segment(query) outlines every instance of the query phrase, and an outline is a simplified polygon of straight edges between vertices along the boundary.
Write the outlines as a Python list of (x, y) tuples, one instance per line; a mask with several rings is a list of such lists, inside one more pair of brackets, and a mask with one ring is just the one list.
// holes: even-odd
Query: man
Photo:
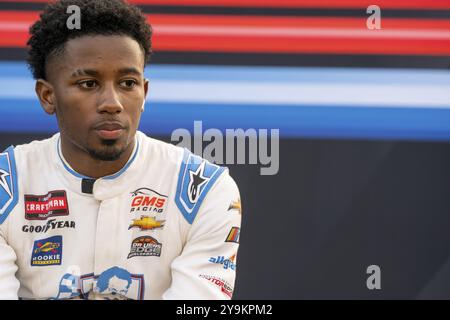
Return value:
[[(56, 116), (60, 132), (49, 139), (7, 149), (0, 156), (0, 299), (49, 299), (72, 298), (107, 299), (228, 299), (232, 297), (241, 220), (239, 190), (226, 169), (207, 162), (184, 149), (147, 137), (137, 130), (150, 82), (144, 78), (144, 68), (151, 53), (151, 29), (138, 9), (119, 0), (62, 0), (46, 7), (38, 22), (31, 27), (29, 65), (36, 80), (36, 93), (45, 112)], [(67, 7), (77, 5), (81, 13), (81, 29), (69, 29), (66, 24), (68, 18)]]

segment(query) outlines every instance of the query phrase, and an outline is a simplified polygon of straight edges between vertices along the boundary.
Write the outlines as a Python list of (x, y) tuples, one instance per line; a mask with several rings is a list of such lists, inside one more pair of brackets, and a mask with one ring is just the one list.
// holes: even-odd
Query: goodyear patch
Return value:
[(4, 222), (9, 214), (16, 205), (18, 201), (18, 191), (17, 174), (13, 147), (9, 147), (4, 153), (0, 153), (0, 225)]
[(40, 266), (61, 265), (63, 245), (62, 240), (62, 236), (54, 236), (52, 237), (35, 241), (33, 247), (31, 261), (31, 266)]
[(184, 155), (179, 174), (175, 201), (179, 209), (188, 223), (192, 224), (193, 221), (205, 196), (214, 183), (225, 169), (225, 168), (212, 164), (196, 155), (193, 154), (186, 149), (185, 150)]

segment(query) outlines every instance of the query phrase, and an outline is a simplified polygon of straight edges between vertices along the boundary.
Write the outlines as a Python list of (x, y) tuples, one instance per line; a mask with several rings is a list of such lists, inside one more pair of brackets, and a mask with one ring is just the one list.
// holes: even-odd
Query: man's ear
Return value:
[(149, 81), (150, 83), (149, 79), (146, 79), (145, 77), (144, 82), (144, 89), (145, 97), (147, 97), (149, 86)]
[(141, 112), (144, 112), (145, 108), (145, 104), (148, 91), (149, 85), (149, 81), (148, 79), (144, 79), (144, 100), (142, 105)]
[(53, 86), (48, 82), (42, 79), (38, 79), (36, 82), (35, 89), (37, 95), (39, 99), (41, 105), (45, 112), (50, 115), (54, 114), (56, 111), (56, 101)]

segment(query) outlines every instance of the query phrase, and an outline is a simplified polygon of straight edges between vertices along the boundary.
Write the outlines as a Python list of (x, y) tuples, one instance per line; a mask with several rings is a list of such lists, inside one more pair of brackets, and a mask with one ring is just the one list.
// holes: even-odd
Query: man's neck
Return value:
[(135, 143), (135, 139), (130, 143), (125, 151), (120, 156), (117, 160), (111, 161), (106, 161), (93, 158), (89, 153), (70, 143), (65, 141), (61, 137), (61, 151), (64, 158), (67, 161), (71, 168), (81, 175), (96, 179), (114, 174), (121, 170), (126, 164), (130, 158), (134, 149)]

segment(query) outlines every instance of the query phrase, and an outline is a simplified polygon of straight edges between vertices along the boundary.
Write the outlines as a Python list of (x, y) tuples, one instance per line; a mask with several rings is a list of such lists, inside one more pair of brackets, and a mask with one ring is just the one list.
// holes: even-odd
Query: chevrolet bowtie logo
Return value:
[(237, 201), (233, 201), (230, 205), (228, 209), (228, 211), (233, 210), (237, 210), (239, 213), (240, 214), (242, 213), (241, 202), (241, 201), (239, 198)]
[(155, 218), (146, 216), (141, 216), (141, 218), (139, 219), (133, 219), (133, 221), (130, 225), (128, 229), (135, 228), (139, 228), (142, 230), (151, 230), (159, 228), (163, 228), (165, 220), (156, 220)]

